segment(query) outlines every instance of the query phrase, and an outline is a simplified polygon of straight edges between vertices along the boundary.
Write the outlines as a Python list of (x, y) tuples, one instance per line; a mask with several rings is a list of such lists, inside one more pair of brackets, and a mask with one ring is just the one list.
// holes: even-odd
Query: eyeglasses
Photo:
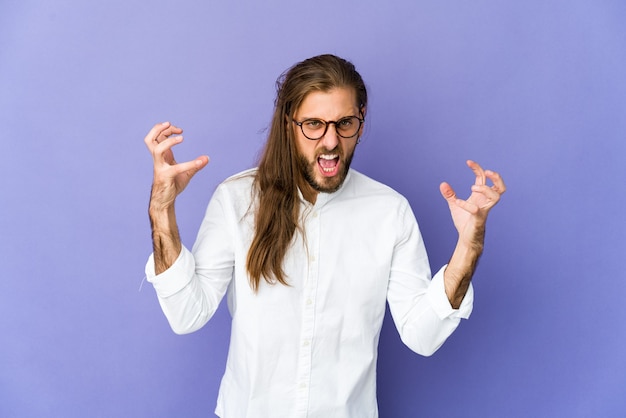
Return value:
[(356, 116), (350, 116), (337, 120), (339, 121), (326, 121), (319, 119), (307, 119), (300, 122), (293, 120), (294, 123), (300, 127), (304, 136), (310, 140), (320, 140), (326, 133), (330, 124), (334, 124), (338, 135), (343, 138), (351, 138), (357, 135), (364, 120)]

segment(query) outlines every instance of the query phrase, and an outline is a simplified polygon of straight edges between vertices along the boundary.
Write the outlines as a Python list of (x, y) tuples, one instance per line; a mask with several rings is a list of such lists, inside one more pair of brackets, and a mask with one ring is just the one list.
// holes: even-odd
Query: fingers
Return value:
[(493, 184), (492, 188), (500, 194), (502, 194), (506, 191), (506, 187), (503, 180), (500, 175), (499, 173), (491, 171), (492, 170), (486, 170), (485, 175), (491, 180)]
[(471, 160), (467, 160), (466, 163), (471, 170), (475, 173), (476, 179), (475, 184), (478, 185), (482, 185), (486, 184), (486, 177), (485, 172), (479, 164)]
[(183, 138), (180, 134), (184, 131), (180, 128), (173, 125), (169, 122), (165, 122), (154, 125), (153, 127), (143, 140), (151, 153), (152, 154), (155, 166), (165, 164), (171, 165), (176, 164), (171, 148), (181, 142), (182, 142)]
[(200, 156), (194, 160), (183, 163), (177, 163), (174, 158), (171, 148), (183, 141), (182, 133), (182, 129), (168, 122), (163, 122), (153, 126), (144, 139), (146, 145), (152, 153), (154, 161), (155, 178), (164, 176), (168, 178), (174, 178), (180, 174), (185, 173), (190, 178), (198, 171), (203, 168), (208, 164), (209, 160), (208, 156)]
[(482, 201), (482, 205), (483, 209), (488, 209), (496, 204), (500, 199), (500, 193), (493, 189), (493, 188), (486, 185), (474, 185), (470, 188), (472, 192), (482, 195), (485, 199)]
[[(471, 187), (472, 195), (466, 200), (459, 199), (451, 186), (447, 183), (441, 183), (440, 188), (440, 192), (450, 205), (454, 205), (473, 213), (477, 210), (488, 210), (496, 204), (500, 199), (502, 194), (506, 191), (506, 187), (502, 178), (498, 173), (491, 170), (485, 170), (477, 163), (471, 160), (467, 160), (468, 167), (473, 171), (476, 178), (475, 182)], [(492, 187), (487, 184), (488, 180), (493, 183)]]
[(170, 136), (163, 139), (157, 144), (155, 140), (155, 144), (152, 149), (152, 152), (155, 163), (161, 163), (165, 162), (171, 164), (175, 164), (171, 148), (176, 145), (183, 142), (183, 138), (180, 134), (175, 136)]
[(175, 134), (177, 135), (182, 133), (184, 131), (182, 129), (173, 125), (169, 122), (164, 122), (155, 125), (149, 132), (144, 139), (146, 146), (152, 151), (157, 145), (161, 143), (167, 138)]
[(501, 177), (498, 173), (491, 170), (485, 170), (477, 163), (468, 159), (467, 164), (472, 170), (476, 176), (475, 185), (486, 185), (486, 179), (490, 179), (493, 184), (494, 185), (490, 188), (501, 194), (506, 191), (506, 187)]

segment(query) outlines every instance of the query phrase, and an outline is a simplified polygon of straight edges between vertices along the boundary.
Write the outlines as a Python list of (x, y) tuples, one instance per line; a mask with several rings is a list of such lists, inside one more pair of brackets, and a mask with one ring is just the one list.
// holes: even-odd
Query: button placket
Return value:
[(310, 389), (310, 383), (312, 363), (312, 350), (314, 337), (315, 315), (315, 309), (316, 305), (315, 300), (317, 288), (319, 271), (317, 262), (319, 250), (319, 232), (320, 224), (318, 211), (314, 210), (305, 223), (306, 234), (305, 234), (307, 241), (306, 246), (309, 256), (308, 261), (307, 272), (308, 280), (305, 281), (302, 298), (302, 318), (297, 379), (297, 388), (296, 411), (298, 417), (306, 417), (308, 412)]

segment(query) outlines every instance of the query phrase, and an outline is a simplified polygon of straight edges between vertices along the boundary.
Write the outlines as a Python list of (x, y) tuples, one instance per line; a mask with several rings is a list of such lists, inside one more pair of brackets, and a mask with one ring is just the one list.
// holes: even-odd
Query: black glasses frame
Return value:
[[(307, 139), (312, 140), (318, 140), (322, 138), (326, 135), (328, 128), (331, 124), (335, 125), (335, 130), (340, 137), (347, 139), (352, 138), (358, 135), (360, 129), (364, 121), (364, 118), (360, 118), (357, 116), (348, 116), (335, 121), (326, 121), (321, 119), (315, 118), (311, 118), (301, 121), (291, 120), (298, 126), (299, 126), (303, 134)], [(316, 138), (311, 138), (305, 134), (303, 124), (309, 121), (318, 121), (324, 123), (324, 131), (320, 136)], [(349, 136), (343, 136), (337, 128), (337, 124), (347, 119), (351, 119), (355, 118), (359, 121), (359, 125), (354, 134)]]

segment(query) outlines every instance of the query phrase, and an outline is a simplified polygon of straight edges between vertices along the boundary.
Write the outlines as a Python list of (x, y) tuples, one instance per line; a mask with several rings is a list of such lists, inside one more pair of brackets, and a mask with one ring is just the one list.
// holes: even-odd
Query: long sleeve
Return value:
[(181, 334), (189, 333), (198, 330), (212, 317), (225, 293), (232, 278), (234, 262), (231, 227), (232, 221), (224, 209), (224, 201), (229, 197), (219, 188), (210, 202), (193, 248), (193, 253), (184, 247), (176, 261), (169, 269), (157, 276), (154, 271), (153, 255), (151, 255), (146, 266), (147, 280), (153, 284), (163, 311), (174, 332)]
[(399, 239), (394, 249), (387, 298), (394, 322), (403, 342), (411, 349), (417, 353), (427, 356), (431, 355), (439, 348), (458, 326), (462, 318), (469, 318), (473, 305), (473, 289), (471, 285), (459, 309), (452, 309), (444, 291), (443, 274), (446, 266), (443, 266), (431, 281), (431, 274), (425, 247), (414, 215), (407, 203), (402, 209), (399, 215), (398, 232)]

